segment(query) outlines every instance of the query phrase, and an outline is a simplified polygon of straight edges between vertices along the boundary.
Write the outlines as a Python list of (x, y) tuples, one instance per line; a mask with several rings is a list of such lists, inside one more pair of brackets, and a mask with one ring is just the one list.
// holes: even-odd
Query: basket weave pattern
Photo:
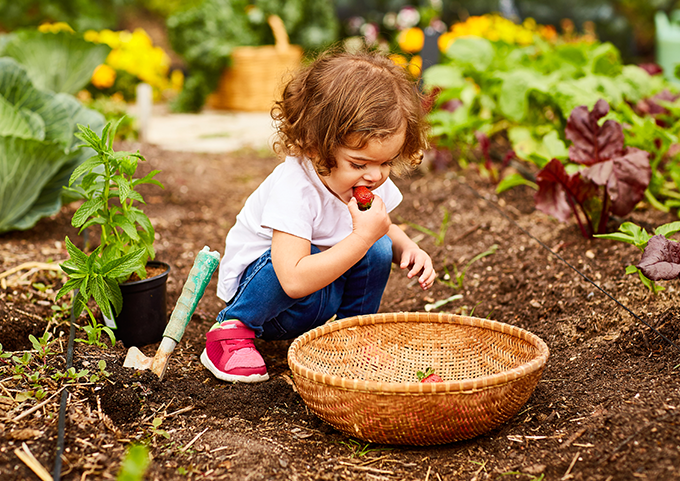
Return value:
[[(344, 432), (370, 442), (389, 444), (433, 445), (472, 438), (495, 428), (515, 415), (530, 396), (539, 380), (549, 354), (548, 348), (540, 338), (517, 327), (490, 320), (440, 313), (394, 313), (352, 317), (320, 326), (297, 338), (289, 349), (288, 360), (298, 391), (309, 408), (325, 421)], [(430, 367), (446, 382), (438, 383), (419, 383), (416, 373)]]
[(303, 49), (299, 46), (289, 44), (288, 36), (282, 21), (279, 17), (273, 16), (268, 19), (276, 40), (276, 45), (256, 46), (242, 46), (233, 49), (231, 56), (231, 64), (222, 74), (217, 90), (208, 97), (208, 102), (211, 108), (244, 111), (268, 111), (274, 106), (274, 101), (280, 97), (286, 75), (295, 71), (300, 67), (303, 54)]

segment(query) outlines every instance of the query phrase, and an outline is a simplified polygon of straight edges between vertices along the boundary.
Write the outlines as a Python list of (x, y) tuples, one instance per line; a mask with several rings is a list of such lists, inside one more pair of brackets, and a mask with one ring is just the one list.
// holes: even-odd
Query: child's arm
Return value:
[(366, 211), (359, 211), (355, 199), (351, 199), (348, 205), (353, 222), (353, 232), (339, 243), (320, 253), (311, 255), (311, 241), (275, 229), (272, 238), (272, 263), (278, 279), (286, 294), (292, 298), (300, 298), (315, 292), (328, 285), (337, 279), (362, 258), (376, 241), (388, 233), (391, 223), (382, 199), (376, 196), (370, 209)]
[(407, 277), (411, 278), (419, 274), (418, 282), (423, 290), (427, 290), (433, 285), (436, 275), (430, 256), (408, 237), (404, 231), (396, 225), (392, 224), (389, 229), (388, 234), (393, 243), (394, 261), (402, 269), (410, 268)]

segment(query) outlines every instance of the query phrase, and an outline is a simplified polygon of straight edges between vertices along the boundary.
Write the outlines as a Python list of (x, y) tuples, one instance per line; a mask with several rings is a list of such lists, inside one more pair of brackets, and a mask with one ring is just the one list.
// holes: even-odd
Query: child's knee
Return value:
[(376, 264), (380, 265), (384, 264), (391, 265), (392, 259), (393, 258), (392, 243), (391, 239), (386, 234), (372, 246), (367, 253), (366, 256), (370, 258), (372, 264)]

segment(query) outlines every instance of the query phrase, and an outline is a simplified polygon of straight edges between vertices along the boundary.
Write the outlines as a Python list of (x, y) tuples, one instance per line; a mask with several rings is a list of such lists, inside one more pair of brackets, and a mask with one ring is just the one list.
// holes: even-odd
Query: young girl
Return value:
[[(209, 332), (201, 361), (217, 378), (227, 381), (256, 382), (268, 380), (266, 365), (252, 343), (255, 336), (268, 340), (294, 338), (338, 315), (338, 319), (377, 312), (393, 262), (406, 271), (409, 278), (416, 276), (422, 289), (430, 289), (436, 276), (431, 259), (397, 226), (391, 223), (389, 213), (402, 201), (402, 195), (389, 177), (391, 172), (400, 173), (419, 164), (427, 144), (426, 127), (416, 84), (404, 68), (376, 53), (328, 53), (318, 58), (288, 83), (271, 114), (279, 127), (276, 151), (288, 155), (247, 200), (226, 238), (225, 254), (220, 263), (217, 295), (227, 303)], [(368, 187), (376, 195), (369, 210), (360, 211), (352, 191), (359, 186)]]

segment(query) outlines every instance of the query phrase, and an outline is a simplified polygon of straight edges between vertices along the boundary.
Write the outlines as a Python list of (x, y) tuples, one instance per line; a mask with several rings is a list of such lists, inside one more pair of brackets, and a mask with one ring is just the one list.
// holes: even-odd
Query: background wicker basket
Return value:
[(296, 45), (290, 45), (285, 26), (279, 17), (274, 15), (268, 19), (276, 40), (276, 45), (254, 47), (248, 46), (234, 48), (231, 57), (231, 65), (223, 72), (217, 90), (209, 96), (207, 101), (209, 106), (216, 109), (221, 109), (245, 111), (269, 111), (273, 105), (275, 99), (280, 96), (286, 74), (295, 71), (300, 67), (303, 54), (302, 48)]
[[(288, 351), (288, 361), (299, 393), (309, 408), (323, 420), (349, 435), (374, 443), (423, 445), (442, 444), (474, 437), (493, 429), (514, 416), (530, 396), (539, 380), (549, 355), (548, 346), (534, 334), (514, 326), (490, 320), (439, 313), (394, 313), (352, 317), (320, 326), (297, 338)], [(430, 367), (444, 379), (443, 383), (419, 383), (416, 373)]]

